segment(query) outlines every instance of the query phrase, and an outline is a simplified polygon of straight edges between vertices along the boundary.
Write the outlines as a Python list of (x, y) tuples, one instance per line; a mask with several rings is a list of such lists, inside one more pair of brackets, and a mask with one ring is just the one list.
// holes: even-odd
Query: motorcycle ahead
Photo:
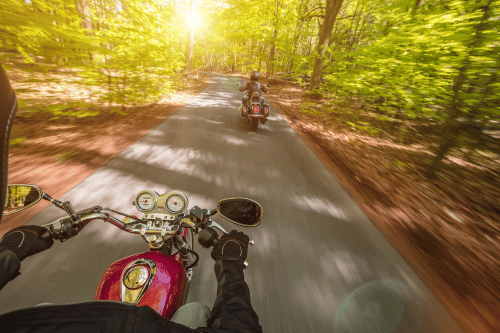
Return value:
[[(49, 201), (69, 215), (42, 226), (48, 229), (43, 236), (64, 241), (75, 236), (92, 220), (102, 220), (110, 223), (124, 231), (140, 235), (149, 246), (150, 251), (136, 254), (116, 261), (105, 271), (98, 286), (94, 299), (128, 302), (141, 306), (148, 306), (169, 320), (181, 305), (186, 302), (189, 284), (193, 275), (192, 268), (197, 265), (199, 256), (194, 250), (194, 235), (198, 234), (198, 242), (204, 249), (218, 244), (218, 235), (214, 228), (226, 233), (225, 229), (209, 218), (217, 213), (225, 219), (240, 226), (249, 227), (257, 226), (261, 222), (263, 211), (261, 205), (251, 199), (241, 198), (232, 198), (220, 200), (216, 209), (207, 210), (196, 206), (187, 211), (188, 199), (184, 193), (176, 191), (160, 195), (152, 190), (143, 190), (136, 195), (133, 204), (143, 214), (142, 218), (125, 214), (111, 209), (97, 206), (76, 212), (69, 201), (61, 202), (52, 198), (35, 185), (17, 184), (8, 186), (6, 205), (4, 215), (16, 213), (34, 205), (42, 199)], [(107, 211), (124, 216), (122, 221), (102, 211)]]
[[(259, 120), (263, 125), (267, 120), (268, 115), (269, 117), (269, 106), (263, 103), (265, 101), (258, 92), (254, 92), (249, 100), (248, 106), (243, 104), (240, 106), (240, 110), (242, 117), (246, 120), (250, 122), (251, 126), (251, 131), (257, 131), (259, 124)], [(269, 84), (266, 86), (270, 86)]]

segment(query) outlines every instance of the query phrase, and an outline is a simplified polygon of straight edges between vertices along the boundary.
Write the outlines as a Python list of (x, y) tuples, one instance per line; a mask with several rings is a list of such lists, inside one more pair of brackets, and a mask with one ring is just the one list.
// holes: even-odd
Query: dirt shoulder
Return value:
[[(78, 184), (162, 122), (206, 88), (210, 81), (209, 77), (200, 75), (198, 80), (184, 80), (183, 88), (151, 105), (125, 108), (126, 114), (117, 113), (114, 109), (102, 108), (97, 116), (81, 118), (63, 118), (51, 120), (51, 115), (47, 113), (26, 117), (20, 109), (14, 123), (9, 154), (9, 184), (18, 183), (37, 184), (45, 192), (57, 199)], [(33, 207), (17, 214), (3, 217), (0, 226), (0, 238), (8, 230), (24, 223), (49, 205), (45, 200)], [(17, 139), (22, 142), (11, 145)], [(16, 89), (15, 78), (13, 84)]]
[(423, 145), (404, 145), (396, 143), (387, 136), (373, 137), (343, 125), (337, 113), (328, 114), (313, 112), (304, 113), (301, 104), (308, 101), (302, 88), (288, 84), (274, 86), (266, 98), (270, 101), (329, 169), (391, 243), (406, 260), (466, 332), (500, 332), (500, 263), (498, 253), (500, 246), (500, 234), (497, 229), (499, 212), (497, 206), (500, 195), (500, 184), (498, 178), (484, 169), (450, 156), (434, 181), (424, 177), (425, 167), (432, 155)]

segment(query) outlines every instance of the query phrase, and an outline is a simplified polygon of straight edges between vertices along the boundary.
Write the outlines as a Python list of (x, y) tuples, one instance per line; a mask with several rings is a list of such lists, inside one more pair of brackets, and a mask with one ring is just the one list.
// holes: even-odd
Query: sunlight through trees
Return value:
[(3, 0), (0, 4), (0, 61), (11, 66), (22, 61), (24, 71), (45, 72), (59, 68), (73, 69), (87, 86), (100, 86), (105, 92), (101, 98), (116, 105), (153, 101), (173, 87), (176, 75), (183, 70), (201, 69), (247, 73), (256, 69), (269, 78), (281, 75), (307, 86), (329, 100), (332, 104), (356, 102), (369, 106), (379, 120), (394, 121), (405, 131), (411, 120), (440, 125), (441, 138), (435, 150), (436, 158), (430, 167), (430, 173), (434, 172), (442, 158), (454, 147), (465, 146), (471, 151), (481, 148), (498, 154), (500, 147), (497, 139), (486, 132), (499, 123), (500, 86), (498, 80), (500, 46), (499, 42), (500, 0), (455, 0), (451, 1), (429, 0), (265, 0), (259, 1), (239, 0)]

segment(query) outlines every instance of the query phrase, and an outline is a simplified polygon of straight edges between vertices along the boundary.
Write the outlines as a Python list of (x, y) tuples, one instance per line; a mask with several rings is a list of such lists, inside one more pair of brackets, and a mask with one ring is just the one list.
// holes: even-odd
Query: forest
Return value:
[[(500, 85), (497, 79), (500, 62), (500, 41), (499, 34), (500, 0), (452, 1), (430, 0), (264, 0), (259, 2), (243, 0), (3, 0), (0, 5), (0, 62), (7, 64), (14, 60), (22, 61), (24, 70), (31, 73), (56, 71), (63, 68), (77, 74), (80, 83), (89, 87), (101, 87), (100, 93), (92, 95), (115, 106), (152, 101), (175, 86), (175, 75), (184, 70), (203, 69), (214, 71), (247, 73), (252, 70), (260, 70), (269, 80), (278, 77), (294, 81), (306, 87), (313, 96), (322, 96), (327, 102), (321, 112), (331, 112), (336, 105), (360, 105), (373, 121), (367, 122), (353, 114), (352, 127), (377, 133), (388, 124), (402, 133), (409, 144), (422, 128), (438, 135), (434, 160), (429, 165), (428, 172), (431, 177), (442, 159), (454, 148), (463, 148), (467, 160), (474, 160), (475, 156), (495, 160), (500, 152), (498, 137)], [(58, 117), (89, 105), (85, 101), (74, 101), (68, 112), (64, 112), (66, 106), (54, 105), (47, 107)], [(29, 101), (21, 101), (21, 106), (29, 106)]]

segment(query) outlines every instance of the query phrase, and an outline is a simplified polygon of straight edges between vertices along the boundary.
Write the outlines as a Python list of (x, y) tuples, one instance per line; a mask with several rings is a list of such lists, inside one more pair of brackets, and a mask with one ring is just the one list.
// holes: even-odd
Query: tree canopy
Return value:
[(486, 132), (492, 126), (498, 126), (500, 86), (497, 79), (500, 62), (499, 38), (500, 0), (264, 0), (260, 1), (240, 0), (3, 0), (0, 4), (0, 62), (22, 58), (28, 71), (46, 71), (55, 68), (73, 68), (87, 85), (103, 87), (106, 93), (101, 97), (111, 103), (143, 102), (153, 100), (169, 89), (175, 83), (172, 76), (183, 69), (202, 68), (216, 71), (249, 72), (256, 69), (269, 78), (283, 72), (306, 85), (310, 82), (309, 89), (329, 98), (331, 102), (361, 100), (373, 106), (380, 119), (417, 120), (439, 125), (441, 136), (431, 170), (454, 146), (466, 145), (472, 150), (481, 147), (498, 154), (500, 149), (496, 139)]

